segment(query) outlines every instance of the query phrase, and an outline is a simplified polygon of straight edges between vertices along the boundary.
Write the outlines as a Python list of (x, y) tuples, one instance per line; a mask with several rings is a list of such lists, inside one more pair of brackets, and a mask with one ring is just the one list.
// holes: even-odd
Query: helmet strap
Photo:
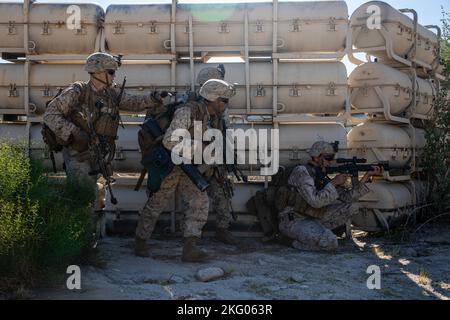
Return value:
[(308, 165), (309, 164), (314, 167), (319, 167), (320, 165), (320, 164), (316, 162), (314, 158), (315, 158), (317, 157), (312, 157), (312, 159), (308, 161)]
[[(92, 73), (92, 77), (96, 80), (100, 82), (109, 87), (109, 85), (110, 87), (112, 83), (108, 83), (108, 82), (101, 79), (97, 77), (93, 74)], [(105, 74), (107, 78), (107, 74), (105, 70), (104, 74), (105, 72)]]

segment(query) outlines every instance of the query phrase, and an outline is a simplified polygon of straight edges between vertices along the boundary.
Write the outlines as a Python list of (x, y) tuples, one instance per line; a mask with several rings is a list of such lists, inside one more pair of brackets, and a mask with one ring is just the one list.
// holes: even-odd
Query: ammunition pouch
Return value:
[(96, 121), (94, 125), (94, 129), (97, 135), (98, 135), (111, 138), (116, 139), (119, 125), (119, 116), (117, 115), (113, 115), (105, 113), (104, 113), (100, 115), (100, 116)]
[(283, 211), (287, 207), (292, 207), (295, 213), (300, 216), (314, 218), (321, 218), (325, 212), (325, 208), (315, 208), (311, 207), (303, 197), (295, 191), (291, 189), (287, 186), (282, 186), (277, 190), (274, 204), (279, 212)]
[(78, 111), (73, 111), (70, 116), (70, 120), (79, 128), (85, 132), (89, 132), (90, 130), (88, 124), (88, 120), (84, 118), (82, 112)]

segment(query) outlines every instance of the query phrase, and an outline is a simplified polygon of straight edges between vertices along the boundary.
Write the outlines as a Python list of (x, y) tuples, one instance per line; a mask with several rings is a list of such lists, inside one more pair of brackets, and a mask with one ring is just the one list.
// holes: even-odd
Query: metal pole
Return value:
[(251, 114), (250, 96), (251, 92), (250, 91), (250, 76), (249, 55), (249, 27), (248, 12), (246, 9), (245, 16), (245, 23), (244, 25), (245, 29), (244, 33), (245, 39), (245, 70), (246, 92), (246, 106), (247, 114)]
[(29, 14), (30, 0), (24, 0), (23, 8), (24, 20), (24, 48), (25, 54), (29, 55)]
[(277, 48), (278, 26), (277, 22), (278, 18), (278, 0), (273, 0), (273, 50), (272, 48), (273, 53), (276, 53), (277, 52)]
[[(172, 55), (176, 55), (176, 38), (175, 34), (176, 14), (177, 0), (172, 0), (171, 17), (171, 31), (170, 29), (171, 37), (170, 35), (171, 43), (171, 51)], [(177, 62), (176, 57), (173, 57), (171, 61), (171, 91), (176, 91), (175, 87), (176, 85), (176, 66)]]
[(27, 56), (24, 65), (24, 105), (25, 113), (27, 116), (28, 118), (29, 114), (29, 93), (30, 81), (29, 77), (30, 69), (30, 62), (28, 58)]
[[(277, 93), (278, 79), (278, 59), (276, 58), (272, 58), (273, 64), (273, 116), (277, 116), (278, 92)], [(272, 57), (277, 53), (278, 27), (278, 0), (273, 0), (273, 53)]]
[(191, 87), (191, 91), (194, 92), (195, 92), (195, 84), (194, 65), (194, 61), (193, 42), (193, 26), (192, 15), (190, 15), (189, 18), (189, 45), (190, 65), (190, 69)]
[(27, 120), (29, 119), (27, 117), (26, 130), (26, 136), (27, 142), (26, 140), (27, 145), (27, 149), (28, 155), (31, 159), (31, 125), (32, 125), (31, 121)]
[(416, 132), (415, 127), (411, 124), (409, 124), (411, 134), (412, 146), (412, 172), (416, 171), (417, 170), (416, 155)]

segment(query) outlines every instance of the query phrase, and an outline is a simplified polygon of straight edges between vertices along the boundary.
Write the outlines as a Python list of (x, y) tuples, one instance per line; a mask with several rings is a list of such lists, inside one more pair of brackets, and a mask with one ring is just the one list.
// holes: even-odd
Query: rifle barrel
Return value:
[(343, 173), (347, 173), (356, 174), (359, 172), (368, 172), (373, 170), (373, 167), (382, 167), (385, 171), (389, 171), (390, 167), (388, 163), (365, 164), (361, 164), (357, 165), (350, 163), (348, 163), (340, 166), (328, 167), (326, 169), (326, 173), (328, 174)]

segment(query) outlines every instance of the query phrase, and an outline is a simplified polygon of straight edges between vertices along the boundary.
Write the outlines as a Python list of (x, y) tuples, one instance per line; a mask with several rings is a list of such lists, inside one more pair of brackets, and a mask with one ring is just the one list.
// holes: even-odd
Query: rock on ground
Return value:
[(224, 272), (221, 268), (213, 267), (209, 267), (211, 268), (207, 268), (199, 270), (196, 275), (197, 279), (203, 282), (207, 282), (215, 280), (220, 278), (224, 276)]

